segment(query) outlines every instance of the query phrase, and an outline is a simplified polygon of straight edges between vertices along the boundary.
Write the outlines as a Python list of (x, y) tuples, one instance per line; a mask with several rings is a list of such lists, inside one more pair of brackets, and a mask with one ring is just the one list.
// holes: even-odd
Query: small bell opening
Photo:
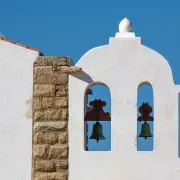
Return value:
[(138, 104), (137, 113), (137, 150), (140, 151), (153, 151), (154, 147), (154, 111), (153, 113), (154, 106), (153, 89), (150, 83), (146, 81), (147, 82), (140, 83), (137, 93), (137, 106)]
[(111, 149), (111, 96), (110, 89), (105, 84), (101, 83), (102, 84), (94, 84), (88, 87), (85, 93), (85, 98), (84, 119), (84, 149), (87, 151), (110, 151)]

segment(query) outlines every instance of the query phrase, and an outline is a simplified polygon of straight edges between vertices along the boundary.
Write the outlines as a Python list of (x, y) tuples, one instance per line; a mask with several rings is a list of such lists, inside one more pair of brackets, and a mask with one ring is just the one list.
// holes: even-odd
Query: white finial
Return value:
[(131, 32), (132, 30), (132, 25), (131, 21), (127, 18), (126, 17), (120, 22), (119, 27), (119, 31), (120, 33), (123, 32), (121, 33), (126, 32)]
[(114, 37), (135, 37), (135, 33), (132, 32), (132, 25), (131, 21), (127, 18), (125, 18), (120, 22), (119, 27), (119, 32), (115, 34), (117, 35)]

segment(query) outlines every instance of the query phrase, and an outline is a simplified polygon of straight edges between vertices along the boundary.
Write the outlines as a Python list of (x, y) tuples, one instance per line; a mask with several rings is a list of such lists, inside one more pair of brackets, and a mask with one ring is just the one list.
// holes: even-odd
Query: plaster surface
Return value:
[(32, 154), (32, 114), (31, 100), (33, 89), (33, 63), (39, 54), (39, 52), (30, 50), (4, 41), (0, 40), (0, 80), (1, 84), (0, 93), (0, 161), (0, 179), (7, 180), (31, 180)]
[[(180, 177), (180, 161), (178, 157), (178, 95), (180, 88), (174, 85), (174, 83), (171, 69), (166, 59), (161, 55), (155, 51), (141, 44), (141, 38), (135, 37), (131, 36), (110, 38), (109, 44), (92, 49), (83, 55), (76, 65), (83, 69), (83, 73), (76, 75), (70, 75), (69, 80), (69, 173), (69, 180), (147, 180), (178, 180)], [(111, 151), (107, 151), (97, 152), (84, 150), (84, 93), (89, 86), (98, 82), (104, 83), (110, 88), (111, 94), (111, 115), (112, 121), (111, 127), (112, 137)], [(154, 151), (150, 152), (143, 152), (137, 151), (136, 139), (137, 131), (137, 90), (139, 85), (146, 82), (150, 83), (153, 87), (154, 99)]]

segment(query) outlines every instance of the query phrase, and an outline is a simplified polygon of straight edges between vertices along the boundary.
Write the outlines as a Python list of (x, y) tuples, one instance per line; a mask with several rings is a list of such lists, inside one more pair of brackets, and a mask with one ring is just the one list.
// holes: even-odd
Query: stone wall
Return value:
[(66, 57), (46, 56), (39, 56), (34, 63), (34, 71), (33, 110), (33, 146), (32, 169), (32, 180), (68, 180), (68, 74), (63, 71), (65, 69), (70, 65), (70, 58)]

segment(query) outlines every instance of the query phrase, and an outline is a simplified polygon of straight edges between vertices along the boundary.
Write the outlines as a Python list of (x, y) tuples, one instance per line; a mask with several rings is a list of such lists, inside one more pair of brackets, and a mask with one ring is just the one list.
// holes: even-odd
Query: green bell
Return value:
[(102, 131), (102, 125), (98, 122), (96, 122), (93, 126), (93, 130), (92, 134), (89, 139), (94, 139), (98, 142), (100, 140), (104, 140), (105, 138)]
[(140, 137), (144, 137), (145, 139), (145, 140), (149, 137), (153, 137), (153, 136), (150, 131), (150, 125), (146, 122), (144, 122), (141, 127), (141, 132), (139, 136)]

